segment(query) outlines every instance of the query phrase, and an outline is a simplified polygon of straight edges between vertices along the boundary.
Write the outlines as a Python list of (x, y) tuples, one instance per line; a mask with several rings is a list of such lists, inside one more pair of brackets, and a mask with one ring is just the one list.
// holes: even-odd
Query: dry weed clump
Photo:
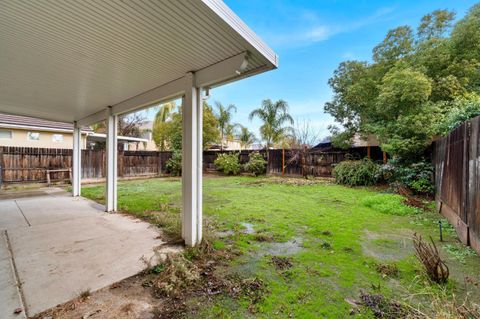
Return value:
[(439, 254), (438, 250), (432, 238), (430, 236), (431, 244), (424, 241), (421, 236), (415, 233), (413, 237), (413, 243), (415, 251), (417, 257), (423, 265), (426, 272), (429, 278), (433, 281), (437, 283), (443, 283), (447, 282), (449, 275), (449, 269), (445, 262), (441, 258)]
[(173, 298), (178, 298), (186, 289), (198, 284), (200, 277), (200, 273), (198, 268), (195, 264), (188, 260), (181, 254), (179, 254), (172, 256), (168, 255), (163, 269), (155, 280), (154, 284), (155, 290), (158, 295)]
[(399, 275), (399, 270), (396, 264), (387, 264), (379, 263), (381, 264), (376, 264), (376, 271), (386, 277), (398, 277)]
[(409, 308), (403, 304), (395, 300), (391, 300), (380, 294), (371, 294), (365, 291), (361, 291), (360, 296), (360, 300), (359, 304), (371, 310), (375, 318), (395, 319), (404, 318), (422, 318), (417, 316), (415, 311)]
[(270, 262), (270, 263), (274, 265), (277, 270), (285, 270), (290, 268), (293, 266), (292, 259), (293, 258), (278, 256), (272, 256)]
[(442, 297), (435, 297), (432, 302), (430, 306), (434, 315), (425, 318), (429, 319), (480, 319), (480, 304), (472, 302), (466, 297), (462, 302), (458, 302), (454, 296), (450, 296), (450, 298)]

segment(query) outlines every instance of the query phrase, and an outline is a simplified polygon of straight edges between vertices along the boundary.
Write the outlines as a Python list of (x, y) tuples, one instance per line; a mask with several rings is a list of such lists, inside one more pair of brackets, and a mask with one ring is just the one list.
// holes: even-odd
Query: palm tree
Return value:
[(153, 137), (160, 151), (165, 151), (167, 148), (168, 131), (166, 128), (168, 124), (167, 122), (171, 119), (173, 112), (176, 108), (175, 102), (169, 102), (171, 103), (166, 103), (160, 106), (154, 120), (152, 130)]
[(240, 143), (241, 149), (245, 149), (255, 142), (256, 140), (256, 138), (254, 134), (247, 129), (249, 128), (242, 126), (240, 126), (240, 132), (238, 135), (238, 139)]
[(221, 102), (215, 102), (215, 103), (217, 110), (217, 111), (216, 115), (218, 120), (221, 137), (221, 150), (223, 150), (223, 144), (224, 142), (226, 137), (231, 133), (232, 133), (235, 126), (231, 124), (230, 124), (232, 117), (232, 112), (236, 112), (237, 110), (236, 106), (232, 104), (231, 103), (228, 107), (224, 107)]
[(290, 123), (292, 126), (294, 122), (292, 117), (288, 113), (288, 106), (287, 102), (283, 100), (279, 100), (274, 103), (269, 99), (267, 99), (262, 101), (262, 106), (259, 108), (254, 110), (250, 113), (249, 118), (251, 120), (256, 117), (260, 119), (263, 123), (260, 128), (260, 133), (266, 144), (266, 148), (269, 149), (286, 137), (291, 130), (291, 127), (284, 125)]
[(170, 102), (161, 105), (160, 108), (156, 114), (155, 119), (155, 121), (160, 121), (158, 122), (164, 123), (168, 120), (170, 116), (176, 107), (176, 106), (175, 102)]

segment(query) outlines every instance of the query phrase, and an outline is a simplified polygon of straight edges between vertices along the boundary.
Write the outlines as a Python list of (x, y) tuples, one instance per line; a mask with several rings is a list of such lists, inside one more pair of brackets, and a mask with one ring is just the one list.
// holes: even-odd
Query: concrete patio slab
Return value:
[(83, 198), (75, 197), (63, 194), (63, 195), (54, 195), (55, 200), (52, 200), (52, 196), (33, 197), (17, 199), (16, 203), (30, 225), (33, 226), (52, 223), (56, 223), (62, 221), (87, 217), (96, 217), (98, 213), (104, 211), (104, 206), (98, 204)]
[(1, 201), (0, 210), (0, 231), (2, 231), (11, 228), (28, 226), (28, 225), (25, 219), (15, 201), (11, 200), (12, 201)]
[[(77, 297), (86, 290), (94, 291), (139, 273), (146, 268), (148, 261), (155, 262), (166, 253), (179, 250), (171, 247), (157, 248), (163, 243), (159, 238), (159, 230), (149, 224), (127, 216), (104, 213), (103, 207), (83, 198), (72, 198), (66, 193), (56, 192), (51, 195), (5, 200), (0, 200), (0, 215), (6, 211), (14, 216), (14, 204), (18, 206), (17, 212), (29, 225), (10, 222), (4, 226), (0, 218), (0, 228), (6, 227), (14, 262), (21, 288), (26, 315), (32, 316)], [(0, 278), (2, 284), (1, 293), (13, 296), (15, 276), (4, 276)], [(0, 267), (7, 269), (9, 259), (5, 258)], [(4, 316), (0, 309), (0, 319)], [(8, 258), (8, 248), (5, 253)], [(2, 288), (8, 286), (9, 290)]]
[[(0, 318), (5, 319), (11, 319), (26, 318), (23, 308), (22, 302), (16, 279), (15, 273), (10, 253), (8, 249), (7, 239), (3, 230), (0, 236)], [(18, 314), (14, 313), (16, 309), (22, 309), (22, 312)]]

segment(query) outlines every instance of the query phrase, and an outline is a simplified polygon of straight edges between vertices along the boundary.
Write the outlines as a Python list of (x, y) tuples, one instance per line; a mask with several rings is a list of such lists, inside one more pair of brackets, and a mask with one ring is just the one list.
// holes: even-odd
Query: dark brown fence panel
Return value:
[(470, 127), (467, 128), (470, 136), (469, 140), (467, 161), (468, 165), (467, 173), (468, 187), (468, 195), (466, 199), (466, 216), (469, 226), (469, 237), (471, 246), (480, 254), (480, 117), (477, 117), (470, 121)]
[(101, 150), (82, 150), (82, 158), (81, 163), (82, 169), (81, 167), (82, 178), (87, 179), (96, 179), (100, 178), (105, 177), (105, 151)]
[[(63, 149), (31, 148), (27, 147), (2, 147), (3, 158), (2, 169), (2, 183), (34, 182), (46, 182), (46, 169), (67, 169), (71, 167), (71, 150)], [(56, 172), (51, 174), (51, 181), (68, 178), (68, 172)]]
[(434, 143), (433, 154), (433, 159), (435, 170), (436, 203), (439, 210), (454, 226), (463, 244), (469, 244), (480, 254), (480, 135), (480, 116), (464, 123), (453, 131), (446, 137)]
[[(0, 147), (1, 151), (0, 162), (2, 169), (2, 178), (4, 183), (27, 182), (46, 182), (45, 170), (50, 169), (66, 169), (71, 168), (72, 150), (68, 149), (48, 149), (13, 147)], [(307, 152), (305, 158), (305, 165), (302, 165), (302, 160), (298, 159), (298, 152), (289, 150), (268, 150), (268, 156), (265, 150), (258, 151), (268, 160), (267, 172), (271, 174), (302, 175), (323, 176), (330, 176), (334, 164), (344, 160), (346, 153), (336, 152), (323, 153), (313, 152)], [(148, 176), (166, 174), (166, 164), (172, 156), (172, 152), (142, 151), (119, 151), (118, 158), (118, 177)], [(100, 179), (106, 177), (106, 152), (102, 150), (82, 150), (82, 178), (88, 180)], [(204, 171), (211, 171), (215, 170), (214, 160), (222, 153), (238, 153), (241, 165), (248, 162), (250, 155), (253, 151), (245, 150), (239, 152), (227, 151), (204, 151), (203, 156)], [(68, 179), (68, 172), (52, 173), (52, 180)]]
[[(123, 172), (122, 170), (123, 176), (131, 176), (152, 175), (156, 175), (162, 173), (161, 168), (161, 164), (158, 162), (162, 160), (159, 152), (153, 151), (126, 151), (122, 153)], [(119, 161), (120, 164), (120, 158)]]

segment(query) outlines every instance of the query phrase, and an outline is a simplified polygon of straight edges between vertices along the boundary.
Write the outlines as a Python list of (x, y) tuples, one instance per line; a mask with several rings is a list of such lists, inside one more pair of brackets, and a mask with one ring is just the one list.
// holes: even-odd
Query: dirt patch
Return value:
[(429, 201), (434, 200), (430, 197), (423, 197), (415, 195), (408, 189), (402, 186), (401, 186), (396, 189), (397, 193), (405, 197), (404, 203), (407, 205), (422, 209), (426, 211), (430, 210), (428, 203)]
[(80, 297), (74, 300), (34, 317), (33, 319), (53, 318), (58, 319), (98, 318), (112, 319), (119, 318), (128, 318), (151, 319), (155, 318), (153, 312), (155, 306), (160, 304), (161, 300), (156, 299), (152, 294), (148, 293), (142, 285), (145, 276), (139, 275), (125, 280), (121, 282), (92, 293), (88, 296), (84, 298)]

